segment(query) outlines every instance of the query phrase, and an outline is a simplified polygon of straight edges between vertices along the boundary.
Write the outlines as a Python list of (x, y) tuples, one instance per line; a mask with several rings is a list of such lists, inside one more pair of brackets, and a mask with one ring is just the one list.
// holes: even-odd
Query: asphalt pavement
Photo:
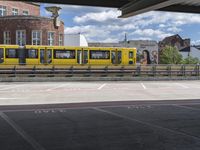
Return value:
[(92, 103), (85, 104), (81, 103), (73, 104), (41, 105), (13, 106), (0, 106), (0, 148), (3, 150), (72, 150), (200, 150), (200, 102), (197, 98), (196, 100), (187, 100), (179, 101), (175, 100), (167, 101), (136, 101), (132, 102), (128, 101), (124, 102)]

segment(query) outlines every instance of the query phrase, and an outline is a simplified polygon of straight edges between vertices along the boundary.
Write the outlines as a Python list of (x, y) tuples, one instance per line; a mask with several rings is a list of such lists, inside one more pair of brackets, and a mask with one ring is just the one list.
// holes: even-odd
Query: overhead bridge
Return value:
[[(108, 7), (117, 8), (122, 11), (122, 13), (121, 17), (126, 18), (124, 17), (128, 17), (155, 10), (156, 11), (167, 11), (176, 12), (195, 13), (200, 13), (200, 1), (198, 0), (27, 0), (25, 1), (33, 2), (51, 3), (62, 4), (78, 5), (91, 6), (104, 7)], [(25, 0), (22, 0), (20, 1), (24, 1)], [(20, 0), (16, 0), (18, 1)]]

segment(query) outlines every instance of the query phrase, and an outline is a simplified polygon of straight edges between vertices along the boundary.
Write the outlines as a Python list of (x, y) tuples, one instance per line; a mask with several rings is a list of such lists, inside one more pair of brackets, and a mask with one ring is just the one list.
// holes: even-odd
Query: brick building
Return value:
[(164, 38), (162, 41), (159, 42), (159, 51), (163, 51), (161, 50), (167, 46), (171, 46), (176, 47), (180, 52), (182, 49), (189, 48), (190, 46), (190, 39), (183, 39), (177, 34), (175, 35)]
[(0, 1), (0, 44), (6, 44), (27, 45), (63, 45), (64, 33), (64, 23), (54, 18), (50, 18), (42, 17), (40, 15), (40, 5), (35, 3), (25, 2)]

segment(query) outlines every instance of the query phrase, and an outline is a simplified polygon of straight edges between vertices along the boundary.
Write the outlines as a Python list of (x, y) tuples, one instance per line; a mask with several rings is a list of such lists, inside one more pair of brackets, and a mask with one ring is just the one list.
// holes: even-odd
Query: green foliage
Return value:
[(188, 57), (182, 60), (182, 64), (196, 64), (200, 63), (199, 59), (195, 57), (189, 56)]
[(179, 52), (177, 48), (169, 46), (166, 46), (162, 51), (160, 57), (160, 63), (163, 64), (181, 64), (182, 60), (182, 56)]

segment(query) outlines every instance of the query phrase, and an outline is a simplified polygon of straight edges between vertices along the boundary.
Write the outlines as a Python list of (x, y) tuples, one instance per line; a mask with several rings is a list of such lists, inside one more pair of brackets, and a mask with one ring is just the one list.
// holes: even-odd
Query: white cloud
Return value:
[(110, 20), (118, 19), (116, 18), (119, 16), (120, 12), (115, 10), (107, 10), (109, 11), (95, 12), (88, 13), (82, 16), (77, 16), (74, 18), (74, 22), (79, 23), (85, 23), (89, 21), (104, 22)]
[(175, 26), (173, 27), (171, 27), (167, 28), (167, 31), (175, 33), (177, 33), (183, 30)]
[(195, 45), (200, 45), (200, 40), (194, 40), (190, 42), (192, 43), (190, 44)]
[(86, 36), (87, 40), (90, 41), (94, 41), (94, 39), (98, 40), (99, 39), (100, 41), (104, 41), (106, 39), (110, 36), (110, 31), (104, 30), (103, 28), (99, 28), (95, 26), (91, 25), (86, 25), (88, 26), (82, 26), (66, 27), (65, 29), (65, 33), (68, 34), (75, 34), (80, 33)]
[(146, 29), (143, 30), (139, 29), (135, 31), (131, 34), (133, 35), (137, 34), (138, 35), (146, 37), (154, 37), (159, 38), (159, 40), (163, 39), (165, 37), (172, 35), (171, 33), (166, 33), (160, 30)]

